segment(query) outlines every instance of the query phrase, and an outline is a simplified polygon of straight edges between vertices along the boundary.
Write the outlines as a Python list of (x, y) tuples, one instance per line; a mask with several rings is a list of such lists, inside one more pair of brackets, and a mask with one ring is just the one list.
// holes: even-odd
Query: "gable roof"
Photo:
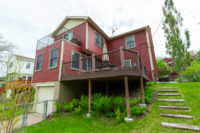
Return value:
[(62, 28), (63, 28), (64, 25), (70, 20), (83, 20), (87, 22), (97, 30), (106, 40), (110, 41), (115, 39), (118, 38), (132, 34), (138, 32), (145, 30), (151, 27), (147, 26), (144, 26), (144, 27), (133, 30), (120, 34), (110, 37), (92, 20), (89, 16), (67, 16), (58, 26), (53, 32), (52, 35), (53, 36)]
[(13, 55), (17, 58), (19, 58), (25, 60), (34, 62), (34, 59), (32, 58), (19, 55), (15, 55), (17, 54)]

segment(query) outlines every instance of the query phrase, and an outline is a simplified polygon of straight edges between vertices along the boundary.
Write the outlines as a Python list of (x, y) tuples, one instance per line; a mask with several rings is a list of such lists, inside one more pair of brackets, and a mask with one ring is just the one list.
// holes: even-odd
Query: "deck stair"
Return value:
[(184, 102), (184, 99), (158, 99), (159, 102), (170, 102), (177, 103)]
[(183, 124), (175, 123), (171, 123), (163, 122), (160, 124), (164, 127), (173, 128), (185, 130), (199, 131), (200, 131), (200, 127), (192, 125)]
[(163, 113), (160, 115), (164, 117), (175, 118), (183, 118), (188, 119), (192, 119), (194, 118), (190, 115), (186, 115), (178, 114), (167, 114)]
[(156, 94), (159, 96), (181, 96), (181, 94), (173, 94), (170, 93), (166, 94)]

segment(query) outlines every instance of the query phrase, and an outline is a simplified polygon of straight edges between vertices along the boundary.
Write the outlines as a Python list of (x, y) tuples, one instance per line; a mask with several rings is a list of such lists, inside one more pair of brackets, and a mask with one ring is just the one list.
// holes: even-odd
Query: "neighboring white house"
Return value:
[(27, 57), (18, 55), (13, 55), (11, 59), (10, 57), (7, 73), (10, 81), (15, 80), (19, 80), (20, 78), (24, 80), (32, 80), (33, 71), (34, 67), (34, 59), (32, 58)]

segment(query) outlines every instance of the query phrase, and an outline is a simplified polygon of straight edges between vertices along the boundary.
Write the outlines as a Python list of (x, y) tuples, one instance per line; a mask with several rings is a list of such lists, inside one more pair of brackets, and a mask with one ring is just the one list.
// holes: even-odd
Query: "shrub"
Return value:
[(102, 96), (101, 101), (103, 105), (103, 111), (104, 113), (111, 112), (112, 106), (111, 98), (106, 96), (107, 97), (103, 97)]
[(61, 104), (58, 103), (58, 101), (55, 102), (56, 110), (57, 112), (61, 112)]
[(136, 116), (144, 114), (145, 112), (146, 107), (138, 106), (133, 106), (135, 107), (131, 107), (131, 115), (133, 116), (137, 115)]
[(117, 97), (113, 97), (112, 100), (113, 109), (114, 111), (118, 109), (119, 107), (120, 111), (123, 111), (125, 107), (125, 103), (123, 98), (119, 96)]
[(153, 87), (147, 86), (144, 90), (145, 103), (146, 102), (148, 104), (152, 102), (153, 96)]
[(170, 77), (168, 76), (170, 75), (172, 71), (170, 67), (161, 59), (156, 59), (156, 61), (158, 69), (159, 76), (162, 78), (166, 77)]
[(79, 103), (82, 109), (82, 112), (87, 112), (88, 110), (88, 97), (83, 95), (82, 97), (81, 95), (80, 103)]
[(74, 107), (72, 103), (72, 102), (68, 103), (64, 103), (63, 108), (64, 111), (68, 112), (72, 111)]
[(119, 123), (123, 121), (123, 119), (122, 115), (120, 111), (120, 109), (119, 107), (116, 111), (115, 109), (116, 122), (117, 123)]
[(133, 100), (129, 99), (129, 102), (131, 107), (137, 104), (137, 99), (135, 98), (131, 99)]
[(79, 105), (79, 100), (74, 98), (73, 98), (71, 102), (74, 107), (78, 107)]
[(81, 106), (80, 105), (74, 109), (74, 113), (77, 114), (81, 114)]

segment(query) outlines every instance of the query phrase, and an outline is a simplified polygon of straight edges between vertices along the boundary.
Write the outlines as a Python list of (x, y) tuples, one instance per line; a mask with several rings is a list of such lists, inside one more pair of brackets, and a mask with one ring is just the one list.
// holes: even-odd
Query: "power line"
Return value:
[(155, 31), (153, 34), (153, 38), (154, 37), (158, 30), (164, 18), (164, 15), (160, 22)]

